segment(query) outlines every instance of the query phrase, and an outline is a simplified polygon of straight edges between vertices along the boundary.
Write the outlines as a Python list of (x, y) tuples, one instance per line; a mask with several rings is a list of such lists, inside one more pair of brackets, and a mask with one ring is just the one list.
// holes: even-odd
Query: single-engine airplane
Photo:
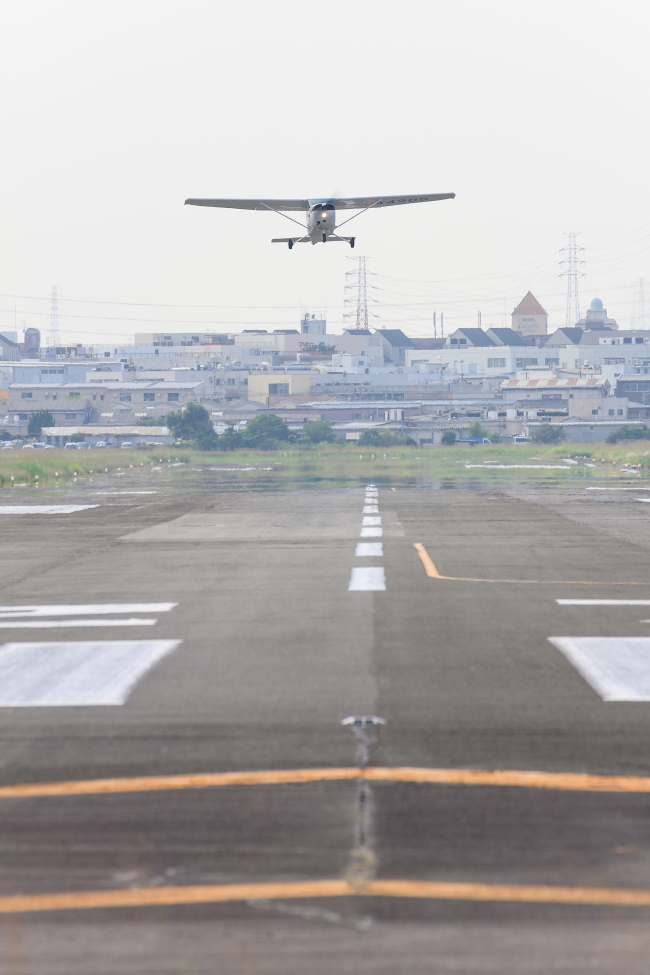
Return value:
[[(372, 208), (453, 199), (456, 193), (439, 193), (422, 195), (391, 197), (326, 199), (293, 200), (221, 199), (188, 199), (184, 202), (189, 205), (256, 210), (267, 210), (279, 213), (306, 230), (306, 234), (297, 236), (273, 239), (272, 242), (287, 243), (290, 250), (295, 243), (303, 242), (315, 244), (319, 242), (340, 241), (349, 243), (352, 249), (355, 245), (355, 237), (340, 236), (336, 232), (336, 210), (356, 209), (361, 211), (339, 225), (338, 229), (351, 220)], [(306, 212), (306, 225), (282, 211)]]

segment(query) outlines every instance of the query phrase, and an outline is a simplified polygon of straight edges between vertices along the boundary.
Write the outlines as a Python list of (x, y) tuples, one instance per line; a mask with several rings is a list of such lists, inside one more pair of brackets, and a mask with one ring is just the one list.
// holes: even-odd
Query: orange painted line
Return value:
[(540, 580), (518, 579), (491, 579), (485, 578), (451, 577), (440, 574), (435, 564), (423, 544), (418, 542), (413, 544), (424, 567), (426, 575), (430, 578), (446, 581), (479, 582), (486, 583), (527, 584), (541, 585), (545, 584), (562, 585), (572, 584), (585, 585), (621, 585), (642, 586), (650, 585), (650, 581), (646, 582), (633, 581), (613, 582), (605, 582), (589, 580)]
[(254, 900), (275, 900), (357, 896), (369, 896), (450, 900), (628, 906), (639, 907), (650, 906), (650, 890), (614, 888), (565, 887), (545, 885), (520, 885), (389, 880), (371, 881), (362, 886), (352, 886), (347, 881), (334, 879), (317, 881), (234, 884), (118, 890), (98, 890), (32, 895), (0, 896), (0, 913), (15, 913), (173, 905), (184, 905)]
[(43, 796), (62, 796), (132, 792), (195, 789), (234, 785), (302, 783), (330, 780), (335, 781), (358, 778), (362, 770), (354, 768), (324, 768), (238, 772), (185, 774), (176, 775), (37, 783), (20, 784), (0, 787), (0, 798), (25, 798)]
[(650, 777), (616, 775), (612, 776), (583, 773), (553, 773), (537, 771), (401, 767), (343, 768), (304, 769), (194, 774), (11, 785), (0, 787), (0, 799), (68, 796), (196, 789), (241, 785), (293, 784), (364, 779), (370, 781), (486, 786), (515, 787), (571, 791), (638, 793), (650, 792)]

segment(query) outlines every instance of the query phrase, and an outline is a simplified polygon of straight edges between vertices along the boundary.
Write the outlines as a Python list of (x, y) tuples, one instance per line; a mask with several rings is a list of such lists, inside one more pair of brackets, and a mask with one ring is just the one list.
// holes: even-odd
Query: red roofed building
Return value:
[(547, 334), (547, 313), (535, 297), (529, 291), (512, 313), (512, 329), (524, 336), (539, 336)]

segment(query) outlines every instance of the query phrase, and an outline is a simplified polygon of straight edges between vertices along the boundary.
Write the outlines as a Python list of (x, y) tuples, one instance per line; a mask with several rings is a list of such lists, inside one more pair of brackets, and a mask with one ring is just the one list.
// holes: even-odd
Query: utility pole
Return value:
[(441, 337), (444, 338), (444, 312), (441, 312)]
[(576, 243), (577, 233), (567, 233), (569, 240), (568, 245), (560, 250), (565, 255), (559, 263), (565, 267), (560, 276), (567, 276), (567, 292), (565, 326), (570, 328), (581, 318), (579, 297), (578, 278), (585, 275), (579, 269), (579, 265), (584, 265), (585, 261), (579, 258), (579, 254), (584, 253), (584, 248), (579, 248)]
[(57, 287), (53, 285), (51, 292), (50, 320), (49, 341), (50, 346), (55, 348), (60, 345), (59, 332), (58, 305), (58, 300)]
[(437, 331), (436, 316), (436, 312), (434, 309), (433, 316), (433, 324), (434, 338), (437, 338)]
[(640, 278), (637, 283), (637, 290), (635, 302), (636, 307), (634, 317), (631, 324), (637, 328), (643, 329), (648, 327), (648, 307), (646, 303), (646, 286), (647, 282), (644, 278)]
[(481, 319), (481, 313), (480, 309), (477, 313), (477, 317), (478, 327), (480, 329), (482, 328)]

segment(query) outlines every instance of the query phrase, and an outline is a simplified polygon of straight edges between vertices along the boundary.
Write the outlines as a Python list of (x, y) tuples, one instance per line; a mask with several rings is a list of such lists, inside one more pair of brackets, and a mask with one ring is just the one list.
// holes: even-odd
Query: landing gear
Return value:
[(322, 235), (322, 241), (324, 244), (327, 240), (327, 236), (325, 232), (323, 232)]
[(288, 243), (288, 248), (291, 249), (293, 248), (293, 244), (294, 244), (293, 240), (289, 240)]
[(353, 248), (354, 248), (355, 244), (355, 237), (351, 237), (353, 238), (350, 238), (350, 247)]

